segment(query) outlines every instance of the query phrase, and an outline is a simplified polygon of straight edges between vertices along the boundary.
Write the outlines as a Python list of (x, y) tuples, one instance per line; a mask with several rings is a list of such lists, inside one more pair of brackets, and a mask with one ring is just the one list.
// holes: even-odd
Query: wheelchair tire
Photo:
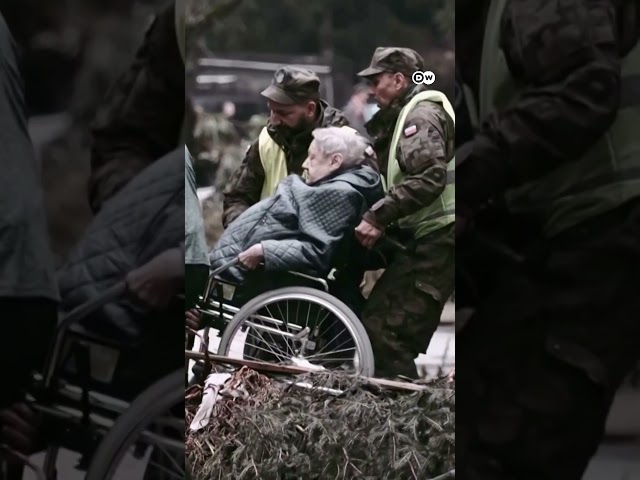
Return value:
[(139, 434), (144, 431), (155, 417), (184, 402), (185, 381), (184, 370), (181, 368), (159, 380), (144, 391), (135, 399), (127, 410), (118, 418), (113, 426), (101, 441), (92, 459), (86, 475), (86, 480), (104, 480), (111, 479), (124, 455), (137, 439)]
[(373, 351), (370, 340), (362, 323), (352, 310), (343, 302), (335, 297), (323, 291), (306, 287), (286, 287), (263, 293), (246, 303), (234, 316), (223, 332), (218, 351), (220, 355), (229, 356), (233, 339), (237, 331), (248, 317), (276, 299), (282, 300), (305, 301), (310, 301), (325, 308), (339, 318), (349, 331), (359, 352), (359, 375), (369, 377), (374, 375), (375, 368)]

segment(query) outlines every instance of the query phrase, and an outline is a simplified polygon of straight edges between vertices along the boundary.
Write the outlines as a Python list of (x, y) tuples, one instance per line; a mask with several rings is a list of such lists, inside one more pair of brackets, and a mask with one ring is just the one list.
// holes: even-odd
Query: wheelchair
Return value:
[[(208, 347), (211, 330), (215, 331), (214, 342), (219, 341), (216, 354), (223, 356), (280, 365), (290, 365), (316, 370), (324, 369), (364, 376), (374, 376), (374, 358), (371, 343), (363, 325), (353, 309), (337, 297), (342, 292), (332, 272), (325, 278), (292, 271), (279, 273), (251, 272), (252, 279), (244, 284), (235, 283), (221, 276), (225, 271), (240, 264), (236, 257), (210, 273), (204, 292), (199, 298), (196, 308), (203, 320), (205, 342), (200, 345), (201, 352)], [(202, 374), (202, 362), (198, 362), (194, 368), (195, 377)]]
[[(185, 474), (184, 449), (184, 367), (162, 376), (146, 388), (123, 398), (109, 389), (101, 389), (98, 385), (109, 385), (109, 370), (116, 367), (118, 355), (122, 354), (122, 347), (112, 340), (88, 331), (79, 322), (102, 307), (119, 299), (127, 292), (124, 282), (114, 286), (95, 299), (75, 309), (59, 323), (42, 372), (35, 374), (27, 398), (32, 408), (41, 414), (48, 431), (44, 466), (40, 469), (30, 464), (39, 480), (57, 480), (56, 463), (61, 447), (82, 455), (77, 468), (86, 471), (86, 480), (98, 480), (122, 478), (183, 479)], [(68, 380), (67, 365), (75, 357), (78, 368), (73, 381)], [(92, 369), (95, 363), (103, 365), (101, 369)]]

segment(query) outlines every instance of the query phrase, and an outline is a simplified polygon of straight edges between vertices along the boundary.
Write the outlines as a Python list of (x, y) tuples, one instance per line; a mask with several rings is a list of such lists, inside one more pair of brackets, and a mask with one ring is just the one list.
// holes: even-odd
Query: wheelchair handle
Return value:
[(502, 243), (486, 235), (474, 231), (469, 238), (487, 251), (491, 252), (508, 261), (509, 263), (517, 265), (524, 265), (526, 261), (525, 257), (521, 255)]
[(62, 323), (65, 324), (71, 324), (96, 311), (105, 305), (106, 305), (123, 297), (126, 293), (128, 289), (126, 281), (122, 281), (117, 283), (90, 301), (76, 308), (66, 315)]
[(384, 234), (381, 238), (381, 242), (385, 243), (398, 249), (401, 251), (406, 253), (408, 250), (408, 248), (400, 243), (400, 242)]
[(63, 338), (68, 328), (73, 324), (90, 314), (98, 310), (102, 307), (123, 297), (127, 291), (127, 285), (125, 281), (121, 281), (108, 289), (94, 299), (74, 309), (67, 315), (63, 319), (56, 330), (54, 343), (47, 359), (45, 376), (44, 377), (44, 384), (46, 388), (50, 386), (54, 375), (58, 357), (62, 348)]
[(239, 256), (236, 256), (236, 257), (229, 261), (225, 263), (210, 273), (210, 277), (214, 277), (234, 266), (238, 264), (240, 261)]

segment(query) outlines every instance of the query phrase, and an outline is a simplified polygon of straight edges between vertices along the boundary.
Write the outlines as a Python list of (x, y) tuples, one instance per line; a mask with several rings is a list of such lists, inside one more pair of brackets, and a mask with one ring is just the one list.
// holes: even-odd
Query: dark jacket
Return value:
[[(324, 276), (329, 272), (336, 262), (335, 255), (353, 241), (353, 233), (364, 212), (384, 195), (379, 174), (372, 167), (360, 166), (308, 186), (299, 175), (290, 175), (281, 182), (274, 196), (257, 203), (242, 213), (226, 230), (210, 254), (211, 268), (215, 269), (257, 243), (261, 243), (264, 250), (264, 267), (266, 271), (279, 271), (292, 270)], [(244, 282), (246, 273), (238, 268), (232, 268), (220, 276), (236, 282)]]

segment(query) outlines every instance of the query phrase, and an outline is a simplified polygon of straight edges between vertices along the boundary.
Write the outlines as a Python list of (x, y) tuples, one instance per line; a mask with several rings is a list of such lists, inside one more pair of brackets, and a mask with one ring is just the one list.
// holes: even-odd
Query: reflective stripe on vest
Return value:
[[(278, 185), (282, 180), (288, 176), (288, 172), (286, 158), (285, 154), (281, 147), (272, 139), (268, 132), (267, 127), (263, 127), (259, 137), (258, 143), (260, 160), (265, 173), (265, 177), (260, 199), (262, 200), (275, 194)], [(343, 127), (356, 132), (352, 127), (343, 126)]]
[[(510, 210), (514, 213), (534, 215), (543, 221), (546, 235), (553, 236), (583, 221), (611, 210), (640, 195), (640, 136), (637, 131), (640, 120), (640, 42), (622, 59), (621, 74), (620, 106), (614, 122), (609, 129), (580, 159), (561, 166), (542, 178), (507, 192), (506, 199)], [(512, 76), (508, 68), (504, 54), (500, 48), (500, 23), (508, 0), (492, 0), (487, 17), (482, 53), (479, 95), (479, 117), (482, 122), (494, 111), (504, 108), (514, 100), (522, 87)]]
[[(414, 231), (414, 238), (420, 238), (455, 221), (455, 157), (448, 162), (446, 186), (440, 196), (431, 204), (408, 216), (402, 218), (397, 222), (400, 228)], [(452, 119), (455, 126), (455, 112), (447, 97), (441, 92), (434, 90), (417, 93), (401, 111), (396, 123), (390, 147), (387, 172), (388, 182), (384, 182), (386, 192), (390, 186), (395, 186), (403, 182), (406, 176), (402, 171), (396, 157), (398, 144), (403, 131), (405, 122), (408, 115), (419, 102), (430, 101), (441, 104), (446, 112)]]

